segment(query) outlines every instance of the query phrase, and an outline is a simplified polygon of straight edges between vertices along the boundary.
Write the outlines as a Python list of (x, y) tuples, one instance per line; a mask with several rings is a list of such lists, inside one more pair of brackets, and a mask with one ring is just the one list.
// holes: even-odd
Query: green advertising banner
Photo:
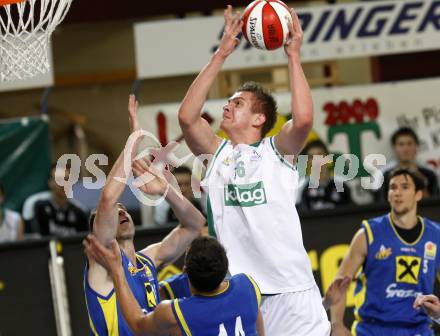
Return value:
[(5, 207), (20, 211), (24, 201), (29, 195), (47, 189), (47, 183), (49, 175), (51, 162), (51, 152), (49, 134), (48, 119), (45, 115), (40, 117), (29, 117), (13, 119), (0, 120), (0, 181), (4, 186), (6, 194), (6, 200)]

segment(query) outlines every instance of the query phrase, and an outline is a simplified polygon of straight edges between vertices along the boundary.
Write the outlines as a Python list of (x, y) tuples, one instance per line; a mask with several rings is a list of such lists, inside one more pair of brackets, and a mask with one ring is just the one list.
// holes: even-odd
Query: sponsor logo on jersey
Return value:
[(261, 154), (260, 154), (255, 150), (254, 149), (251, 155), (250, 160), (251, 161), (257, 161), (261, 160), (262, 157)]
[(235, 184), (229, 184), (225, 185), (224, 190), (224, 198), (226, 206), (234, 206), (249, 207), (256, 206), (267, 203), (263, 181), (260, 181), (255, 183), (249, 184), (243, 184), (239, 185)]
[(427, 259), (431, 260), (435, 260), (436, 256), (437, 247), (436, 244), (430, 241), (429, 241), (425, 243), (424, 252), (424, 258)]
[(423, 294), (420, 292), (418, 292), (414, 290), (413, 289), (409, 290), (398, 289), (396, 283), (391, 283), (386, 289), (386, 297), (387, 299), (394, 298), (401, 298), (416, 297)]
[(129, 273), (133, 276), (134, 275), (137, 273), (137, 269), (131, 262), (130, 260), (128, 263), (128, 267), (127, 265)]
[(421, 258), (413, 256), (396, 256), (396, 282), (399, 282), (413, 284), (418, 284), (418, 278), (421, 262)]
[(415, 253), (418, 251), (415, 248), (411, 247), (402, 247), (401, 246), (400, 251), (405, 252)]
[(392, 254), (392, 250), (391, 248), (387, 248), (383, 245), (382, 244), (378, 252), (376, 253), (375, 258), (378, 260), (384, 260), (388, 258)]
[(222, 162), (224, 165), (228, 166), (232, 163), (232, 159), (230, 157), (226, 157)]

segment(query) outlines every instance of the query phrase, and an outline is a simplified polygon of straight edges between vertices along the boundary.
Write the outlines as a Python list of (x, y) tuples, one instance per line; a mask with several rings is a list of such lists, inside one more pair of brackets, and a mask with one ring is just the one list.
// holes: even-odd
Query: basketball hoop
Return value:
[(0, 82), (30, 78), (40, 74), (46, 73), (50, 67), (48, 49), (51, 35), (55, 28), (65, 17), (69, 9), (72, 0), (0, 0)]

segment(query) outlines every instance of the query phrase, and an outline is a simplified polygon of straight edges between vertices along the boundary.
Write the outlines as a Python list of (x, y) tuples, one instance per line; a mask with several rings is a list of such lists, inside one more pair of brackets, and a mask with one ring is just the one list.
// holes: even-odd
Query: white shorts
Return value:
[(264, 322), (266, 336), (329, 336), (331, 332), (331, 326), (324, 308), (322, 304), (322, 299), (318, 288), (315, 286), (312, 288), (304, 291), (280, 294), (271, 296), (262, 296), (261, 310)]

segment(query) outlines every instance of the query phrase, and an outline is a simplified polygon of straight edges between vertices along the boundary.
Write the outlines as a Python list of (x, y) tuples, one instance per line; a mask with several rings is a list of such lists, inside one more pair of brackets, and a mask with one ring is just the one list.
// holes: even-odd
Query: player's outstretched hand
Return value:
[(292, 7), (290, 10), (291, 18), (287, 18), (289, 22), (288, 26), (289, 28), (289, 34), (286, 43), (284, 47), (285, 51), (288, 56), (295, 56), (293, 55), (299, 56), (300, 52), (300, 48), (302, 43), (303, 37), (303, 32), (298, 16)]
[(130, 132), (132, 133), (140, 129), (138, 119), (137, 113), (138, 109), (138, 102), (134, 94), (130, 94), (129, 97), (128, 103), (129, 121)]
[(134, 185), (138, 188), (143, 192), (150, 195), (165, 195), (169, 188), (169, 184), (163, 175), (156, 168), (152, 166), (151, 162), (148, 158), (144, 157), (133, 161), (132, 166), (133, 174), (136, 178)]
[(339, 302), (346, 292), (351, 282), (351, 277), (347, 276), (342, 276), (344, 277), (338, 277), (334, 279), (334, 280), (328, 288), (323, 300), (323, 304), (326, 310)]
[(98, 240), (93, 234), (89, 234), (83, 241), (85, 252), (88, 257), (93, 259), (105, 268), (109, 273), (112, 277), (122, 270), (121, 261), (121, 254), (119, 246), (116, 240), (114, 239), (110, 242), (110, 246), (108, 248), (101, 244)]
[(427, 314), (427, 315), (431, 317), (431, 318), (438, 319), (440, 318), (440, 301), (438, 297), (434, 295), (420, 295), (416, 297), (413, 306), (416, 310), (417, 309), (423, 308)]
[(228, 5), (224, 12), (224, 20), (225, 22), (223, 35), (217, 52), (225, 58), (229, 56), (232, 53), (239, 42), (237, 35), (241, 32), (242, 26), (242, 22), (240, 14), (241, 13), (237, 11), (234, 15), (233, 13), (232, 6)]

